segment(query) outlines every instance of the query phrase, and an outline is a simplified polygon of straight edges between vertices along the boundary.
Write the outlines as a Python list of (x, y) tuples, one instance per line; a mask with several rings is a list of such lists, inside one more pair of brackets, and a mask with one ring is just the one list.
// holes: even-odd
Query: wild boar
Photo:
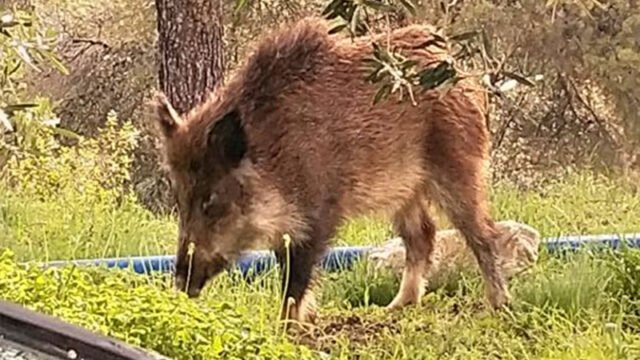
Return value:
[[(443, 96), (433, 91), (415, 90), (415, 104), (392, 95), (374, 105), (372, 101), (380, 86), (367, 81), (361, 64), (372, 52), (372, 40), (388, 41), (420, 64), (427, 65), (448, 55), (444, 49), (430, 45), (435, 30), (427, 25), (414, 24), (383, 34), (353, 39), (328, 34), (328, 23), (318, 18), (307, 18), (263, 37), (245, 63), (226, 84), (218, 89), (203, 103), (185, 114), (177, 114), (165, 96), (159, 93), (152, 103), (165, 164), (179, 211), (179, 236), (176, 263), (176, 286), (193, 297), (198, 296), (205, 283), (233, 262), (242, 251), (266, 245), (274, 250), (283, 269), (282, 285), (291, 306), (282, 308), (281, 317), (309, 323), (314, 321), (314, 297), (311, 287), (315, 269), (341, 222), (359, 215), (382, 215), (391, 220), (406, 246), (406, 265), (397, 295), (387, 308), (394, 309), (418, 302), (423, 292), (422, 273), (429, 270), (432, 260), (435, 226), (428, 210), (431, 203), (440, 207), (463, 235), (473, 251), (484, 277), (489, 302), (495, 308), (506, 305), (511, 297), (496, 257), (495, 241), (499, 234), (488, 211), (484, 171), (490, 139), (483, 111), (483, 90), (472, 82), (460, 82)], [(290, 234), (288, 268), (283, 234)], [(188, 252), (190, 242), (195, 245), (193, 253)]]

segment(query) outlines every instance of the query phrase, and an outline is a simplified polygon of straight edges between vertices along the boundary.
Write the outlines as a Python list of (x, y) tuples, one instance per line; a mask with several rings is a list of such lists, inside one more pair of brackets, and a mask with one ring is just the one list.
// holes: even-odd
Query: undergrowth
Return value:
[(291, 359), (310, 354), (309, 350), (298, 348), (279, 340), (272, 328), (250, 326), (256, 322), (248, 311), (236, 306), (229, 297), (211, 297), (197, 302), (189, 301), (184, 293), (174, 291), (165, 279), (142, 278), (128, 271), (115, 271), (98, 268), (82, 269), (71, 267), (44, 270), (35, 266), (18, 266), (12, 253), (7, 250), (0, 252), (0, 294), (6, 299), (38, 311), (56, 316), (91, 330), (121, 339), (129, 343), (151, 349), (175, 359), (210, 359), (214, 358), (245, 359), (255, 358), (268, 359)]
[(512, 281), (514, 303), (510, 310), (497, 314), (489, 313), (485, 307), (481, 279), (471, 273), (452, 286), (456, 291), (439, 289), (426, 295), (420, 305), (391, 314), (382, 308), (395, 293), (397, 279), (385, 270), (378, 273), (362, 267), (340, 274), (325, 275), (318, 327), (311, 333), (287, 337), (282, 335), (276, 319), (279, 300), (277, 271), (264, 275), (262, 281), (250, 284), (228, 275), (217, 277), (198, 300), (192, 300), (174, 290), (168, 277), (143, 277), (129, 272), (96, 268), (84, 269), (69, 267), (44, 270), (34, 266), (19, 265), (10, 251), (0, 253), (0, 293), (2, 297), (88, 328), (161, 353), (177, 359), (241, 358), (316, 359), (324, 358), (397, 359), (481, 359), (490, 358), (513, 359), (633, 359), (640, 356), (640, 339), (637, 312), (637, 277), (631, 287), (616, 264), (621, 257), (637, 265), (639, 250), (628, 250), (617, 255), (580, 253), (562, 261), (549, 258), (536, 265), (535, 270)]
[(175, 223), (170, 219), (155, 216), (143, 208), (127, 188), (130, 177), (129, 171), (133, 150), (137, 143), (137, 132), (129, 122), (119, 120), (114, 113), (110, 113), (104, 126), (95, 138), (81, 138), (77, 146), (63, 146), (56, 140), (52, 129), (41, 126), (33, 128), (28, 137), (21, 139), (22, 151), (10, 159), (0, 182), (0, 247), (10, 247), (21, 260), (49, 260), (90, 257), (105, 257), (138, 254), (163, 253), (170, 251), (176, 231)]

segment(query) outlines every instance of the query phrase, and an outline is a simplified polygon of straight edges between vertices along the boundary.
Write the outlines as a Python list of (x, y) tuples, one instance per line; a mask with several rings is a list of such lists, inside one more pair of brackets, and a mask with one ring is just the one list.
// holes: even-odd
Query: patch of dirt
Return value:
[(312, 329), (303, 333), (298, 333), (296, 337), (297, 342), (320, 351), (331, 351), (339, 341), (342, 343), (348, 343), (350, 347), (356, 347), (367, 344), (385, 334), (396, 334), (400, 332), (400, 327), (398, 324), (398, 319), (369, 319), (356, 314), (350, 314), (352, 315), (342, 316), (335, 315), (324, 318), (319, 318), (315, 327)]

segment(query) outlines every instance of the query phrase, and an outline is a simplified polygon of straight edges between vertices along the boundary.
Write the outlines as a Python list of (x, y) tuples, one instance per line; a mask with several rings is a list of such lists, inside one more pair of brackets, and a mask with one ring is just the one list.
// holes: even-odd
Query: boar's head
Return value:
[(247, 139), (237, 111), (233, 110), (220, 113), (211, 121), (203, 118), (213, 114), (207, 111), (188, 113), (183, 120), (176, 112), (164, 95), (158, 94), (153, 103), (154, 121), (162, 142), (162, 152), (173, 194), (177, 203), (179, 219), (179, 231), (175, 273), (176, 288), (187, 292), (190, 297), (197, 297), (208, 280), (230, 265), (251, 239), (252, 233), (247, 211), (250, 200), (248, 186), (239, 174), (247, 151)]

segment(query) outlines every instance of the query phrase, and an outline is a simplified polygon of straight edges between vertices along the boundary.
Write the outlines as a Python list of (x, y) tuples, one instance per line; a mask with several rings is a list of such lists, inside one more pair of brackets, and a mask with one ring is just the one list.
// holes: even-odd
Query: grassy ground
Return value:
[[(310, 333), (287, 337), (280, 333), (275, 318), (280, 301), (275, 273), (249, 284), (226, 275), (220, 277), (207, 287), (202, 298), (195, 301), (173, 291), (167, 278), (147, 278), (120, 271), (67, 269), (42, 271), (36, 268), (17, 266), (18, 261), (173, 252), (176, 225), (170, 220), (152, 217), (133, 202), (98, 207), (93, 201), (70, 203), (64, 199), (37, 201), (22, 194), (5, 191), (0, 198), (0, 248), (12, 249), (0, 254), (0, 296), (179, 359), (243, 358), (476, 359), (640, 359), (640, 256), (637, 250), (619, 254), (583, 253), (564, 259), (549, 258), (545, 253), (532, 271), (517, 278), (511, 284), (515, 302), (510, 311), (493, 315), (484, 308), (481, 279), (474, 272), (465, 272), (438, 291), (425, 296), (421, 305), (391, 315), (382, 308), (395, 294), (399, 280), (386, 271), (375, 272), (362, 263), (353, 271), (340, 274), (327, 274), (323, 277), (319, 327)], [(640, 232), (640, 194), (624, 181), (582, 174), (548, 185), (535, 192), (521, 192), (507, 186), (499, 186), (492, 192), (492, 209), (496, 220), (512, 219), (532, 225), (546, 237), (566, 234)], [(379, 243), (392, 235), (388, 224), (372, 219), (360, 219), (344, 226), (335, 240), (337, 244)]]
[[(22, 260), (43, 260), (173, 253), (177, 228), (174, 219), (154, 217), (131, 200), (118, 205), (99, 203), (93, 199), (57, 198), (47, 201), (34, 201), (29, 194), (16, 194), (0, 188), (0, 246), (11, 248)], [(550, 237), (566, 234), (615, 233), (640, 231), (637, 215), (640, 208), (640, 197), (634, 187), (623, 180), (609, 178), (586, 173), (569, 176), (564, 180), (549, 184), (536, 191), (523, 192), (507, 185), (501, 185), (491, 192), (492, 213), (496, 220), (511, 219), (529, 224), (539, 230), (543, 236)], [(338, 245), (377, 244), (393, 236), (390, 225), (376, 219), (362, 218), (344, 225), (334, 241)], [(450, 226), (444, 218), (438, 218), (438, 224), (441, 228)]]

